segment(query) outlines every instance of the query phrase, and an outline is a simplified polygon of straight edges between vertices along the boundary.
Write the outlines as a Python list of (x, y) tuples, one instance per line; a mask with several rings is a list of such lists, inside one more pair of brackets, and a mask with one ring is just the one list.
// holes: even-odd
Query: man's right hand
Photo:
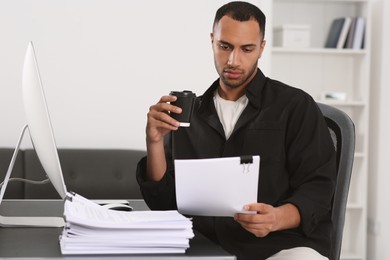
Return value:
[(151, 106), (147, 115), (146, 137), (147, 151), (147, 177), (149, 180), (158, 181), (163, 177), (167, 167), (166, 162), (164, 148), (164, 136), (171, 131), (177, 130), (179, 126), (179, 122), (172, 118), (169, 114), (169, 112), (180, 114), (182, 112), (181, 108), (172, 105), (167, 102), (175, 102), (177, 98), (176, 96), (163, 96), (157, 104)]
[(147, 115), (147, 120), (146, 133), (147, 143), (158, 143), (163, 141), (163, 137), (168, 133), (173, 130), (177, 130), (179, 126), (179, 122), (174, 119), (170, 116), (168, 112), (176, 113), (180, 114), (182, 112), (181, 108), (172, 105), (167, 102), (172, 102), (176, 101), (177, 97), (175, 96), (162, 96), (158, 103), (151, 106)]

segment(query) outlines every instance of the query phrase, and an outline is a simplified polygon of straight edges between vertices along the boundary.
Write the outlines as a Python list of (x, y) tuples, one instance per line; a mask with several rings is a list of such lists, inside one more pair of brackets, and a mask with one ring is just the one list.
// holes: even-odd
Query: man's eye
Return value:
[(253, 48), (243, 48), (242, 50), (244, 51), (242, 52), (249, 53), (253, 51)]
[(225, 50), (229, 50), (229, 46), (225, 44), (220, 44), (218, 45), (220, 49)]

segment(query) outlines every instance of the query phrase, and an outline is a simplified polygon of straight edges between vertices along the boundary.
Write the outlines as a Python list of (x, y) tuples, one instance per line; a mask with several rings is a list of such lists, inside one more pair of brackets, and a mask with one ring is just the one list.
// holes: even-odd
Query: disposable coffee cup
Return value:
[(179, 107), (182, 109), (182, 113), (178, 114), (172, 112), (171, 111), (170, 116), (176, 120), (179, 121), (181, 127), (189, 127), (190, 125), (191, 118), (193, 105), (196, 97), (195, 93), (191, 91), (186, 90), (184, 91), (172, 91), (171, 90), (170, 95), (175, 96), (177, 97), (177, 101), (171, 102), (172, 105)]

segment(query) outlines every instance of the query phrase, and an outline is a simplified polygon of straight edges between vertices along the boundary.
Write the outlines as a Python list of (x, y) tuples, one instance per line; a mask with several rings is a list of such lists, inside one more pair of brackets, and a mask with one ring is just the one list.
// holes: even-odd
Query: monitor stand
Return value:
[[(0, 227), (64, 227), (64, 219), (61, 217), (43, 217), (39, 216), (35, 217), (25, 216), (4, 216), (0, 215)], [(8, 169), (4, 179), (3, 185), (0, 191), (0, 207), (3, 200), (4, 194), (16, 160), (20, 147), (25, 132), (29, 125), (25, 125), (23, 128), (19, 138), (14, 152)]]

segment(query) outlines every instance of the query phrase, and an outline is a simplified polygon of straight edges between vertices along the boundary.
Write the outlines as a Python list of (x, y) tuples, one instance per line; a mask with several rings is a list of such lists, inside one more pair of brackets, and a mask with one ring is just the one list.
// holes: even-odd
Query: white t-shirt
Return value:
[(229, 138), (232, 132), (238, 119), (247, 105), (248, 103), (248, 98), (244, 95), (235, 101), (226, 100), (220, 97), (217, 89), (214, 95), (214, 102), (218, 116), (223, 127), (225, 133), (226, 139), (230, 139)]

